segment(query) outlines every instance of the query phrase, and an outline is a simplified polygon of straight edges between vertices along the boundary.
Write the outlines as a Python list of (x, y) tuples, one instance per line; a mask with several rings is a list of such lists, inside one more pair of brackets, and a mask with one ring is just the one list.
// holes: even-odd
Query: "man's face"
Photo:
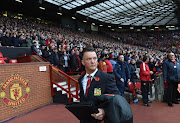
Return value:
[(73, 50), (72, 49), (71, 54), (74, 54), (76, 52)]
[(119, 59), (121, 62), (124, 62), (124, 57), (125, 56), (121, 55), (120, 54)]
[(45, 46), (42, 46), (42, 49), (45, 49)]
[(136, 62), (133, 58), (131, 61), (132, 64), (135, 64)]
[(6, 36), (9, 37), (9, 33), (7, 33)]
[(78, 55), (79, 55), (79, 51), (76, 51), (75, 54)]
[(83, 56), (82, 63), (85, 67), (86, 71), (92, 71), (93, 72), (97, 67), (97, 56), (95, 52), (85, 52)]
[(174, 53), (169, 53), (168, 58), (171, 60), (175, 60), (175, 56)]
[(147, 58), (146, 63), (150, 62), (149, 61), (149, 58)]
[(69, 46), (65, 49), (67, 49), (68, 52), (70, 48)]
[(55, 49), (54, 52), (57, 53), (58, 51), (59, 50)]

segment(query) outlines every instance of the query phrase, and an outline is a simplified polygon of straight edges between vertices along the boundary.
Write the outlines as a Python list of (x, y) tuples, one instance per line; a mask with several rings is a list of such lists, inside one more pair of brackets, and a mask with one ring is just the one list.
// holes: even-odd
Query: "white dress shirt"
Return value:
[[(89, 78), (86, 76), (90, 75), (88, 73), (86, 73), (83, 78), (82, 81), (82, 86), (84, 91), (84, 95), (86, 93), (86, 89), (87, 83)], [(91, 77), (91, 82), (94, 76), (98, 70), (96, 67), (96, 70), (92, 73), (90, 74)]]

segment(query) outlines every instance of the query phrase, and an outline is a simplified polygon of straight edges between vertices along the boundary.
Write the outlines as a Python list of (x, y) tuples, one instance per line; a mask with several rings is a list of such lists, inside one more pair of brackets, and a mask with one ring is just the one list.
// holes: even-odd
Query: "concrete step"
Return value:
[(62, 89), (59, 87), (56, 88), (57, 91), (61, 91)]
[(62, 86), (64, 89), (68, 89), (68, 85), (64, 85)]
[[(57, 83), (57, 84), (61, 86), (66, 85), (66, 82), (61, 82)], [(53, 88), (56, 88), (58, 86), (54, 84), (53, 83)]]
[(76, 87), (71, 87), (70, 91), (71, 90), (72, 91), (76, 90)]
[(56, 88), (58, 86), (54, 84), (53, 83), (53, 88)]
[(67, 84), (65, 80), (64, 82), (59, 82), (58, 85), (62, 86)]
[[(62, 90), (62, 94), (63, 94), (67, 93), (65, 91), (58, 87), (56, 88), (59, 88), (57, 91), (61, 91)], [(68, 85), (65, 85), (61, 87), (65, 88), (63, 89), (68, 89)]]
[(80, 102), (80, 100), (78, 100), (75, 98), (73, 98), (73, 102)]

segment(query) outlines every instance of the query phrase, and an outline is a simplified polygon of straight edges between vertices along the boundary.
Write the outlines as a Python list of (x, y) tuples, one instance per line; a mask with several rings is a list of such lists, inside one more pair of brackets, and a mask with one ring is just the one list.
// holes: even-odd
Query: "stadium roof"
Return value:
[(142, 26), (163, 25), (176, 25), (178, 24), (178, 20), (176, 15), (175, 12), (177, 8), (177, 7), (176, 3), (171, 0), (44, 0), (46, 1), (59, 6), (66, 9), (86, 16), (102, 22), (113, 24), (123, 25)]

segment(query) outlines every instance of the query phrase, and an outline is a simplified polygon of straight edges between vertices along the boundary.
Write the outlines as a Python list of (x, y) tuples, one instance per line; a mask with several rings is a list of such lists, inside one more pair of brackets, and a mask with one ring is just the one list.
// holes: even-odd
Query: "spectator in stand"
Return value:
[(126, 59), (127, 64), (129, 65), (131, 63), (131, 59), (132, 58), (128, 57)]
[(142, 98), (144, 105), (145, 106), (150, 107), (150, 104), (148, 103), (152, 102), (148, 100), (149, 85), (149, 84), (151, 81), (151, 76), (153, 73), (153, 71), (150, 71), (148, 64), (149, 60), (149, 57), (145, 56), (143, 58), (143, 62), (140, 66), (140, 74), (141, 86), (142, 94), (143, 100)]
[(70, 57), (70, 66), (72, 71), (75, 72), (79, 72), (81, 65), (80, 67), (81, 63), (79, 56), (79, 51), (78, 50), (74, 52), (76, 53), (73, 54), (74, 50), (72, 50), (72, 53)]
[(176, 96), (177, 94), (178, 83), (180, 82), (180, 64), (179, 60), (176, 60), (175, 55), (175, 54), (171, 52), (171, 53), (168, 54), (168, 60), (165, 61), (163, 65), (163, 76), (165, 83), (168, 83), (167, 98), (168, 96), (167, 102), (168, 100), (168, 106), (173, 107), (173, 103), (178, 104), (179, 104), (179, 103)]
[(40, 41), (40, 46), (47, 46), (45, 39), (45, 36), (42, 35)]
[(31, 52), (35, 52), (35, 53), (39, 54), (39, 49), (37, 49), (36, 45), (37, 47), (37, 43), (35, 42), (33, 42), (33, 45), (31, 47)]
[(79, 49), (79, 55), (82, 60), (82, 54), (83, 48), (81, 46)]
[[(79, 56), (82, 61), (82, 56), (83, 48), (81, 46), (79, 49)], [(85, 71), (85, 68), (83, 64), (82, 63), (81, 61), (81, 71)]]
[(65, 72), (70, 72), (69, 65), (70, 64), (68, 64), (70, 59), (69, 58), (69, 57), (66, 52), (64, 49), (63, 54), (60, 58), (60, 69)]
[(151, 74), (151, 79), (154, 80), (154, 74), (156, 71), (155, 65), (155, 61), (153, 57), (150, 57), (148, 65), (151, 72), (152, 70), (153, 72), (152, 76)]
[(35, 39), (32, 41), (37, 43), (37, 47), (39, 50), (40, 46), (40, 41), (38, 40), (38, 36), (35, 36)]
[(2, 29), (0, 29), (0, 38), (1, 40), (3, 36), (5, 36)]
[(60, 62), (60, 55), (56, 46), (53, 50), (52, 54), (51, 52), (50, 60), (51, 64), (52, 64), (59, 68)]
[[(19, 41), (21, 45), (21, 47), (27, 47), (27, 45), (24, 34), (19, 37)], [(39, 49), (38, 45), (38, 43), (36, 47)]]
[(71, 52), (70, 46), (67, 46), (66, 48), (66, 52), (68, 56), (72, 53)]
[(104, 61), (106, 62), (107, 68), (107, 73), (112, 74), (113, 74), (113, 67), (111, 63), (108, 58), (110, 57), (106, 54), (106, 57)]
[(135, 84), (138, 80), (138, 76), (137, 75), (138, 73), (136, 64), (136, 60), (135, 59), (131, 59), (131, 64), (130, 62), (129, 67), (131, 78), (131, 82), (133, 82), (134, 87), (135, 85)]
[[(19, 40), (20, 39), (16, 36), (15, 32), (11, 38), (11, 42), (13, 42), (15, 48), (16, 47), (20, 47)], [(31, 45), (32, 47), (32, 42)]]
[(7, 46), (5, 47), (14, 46), (14, 45), (11, 41), (11, 40), (9, 36), (9, 32), (6, 32), (5, 36), (3, 37), (2, 38), (2, 46)]
[(142, 55), (139, 55), (139, 58), (136, 63), (138, 69), (139, 67), (140, 69), (140, 66), (142, 63), (143, 62), (142, 59), (143, 58)]
[(49, 37), (46, 39), (46, 44), (49, 48), (49, 44), (51, 43), (51, 36), (47, 36)]
[(116, 83), (119, 90), (122, 96), (124, 96), (124, 87), (129, 85), (127, 85), (127, 82), (130, 82), (130, 73), (127, 62), (124, 61), (124, 57), (121, 53), (121, 55), (119, 55), (117, 64), (116, 64), (114, 69), (114, 73), (116, 77)]
[(27, 47), (31, 47), (32, 45), (32, 40), (30, 36), (31, 35), (27, 35), (26, 41), (27, 45)]
[(42, 52), (42, 57), (49, 61), (50, 61), (51, 52), (50, 54), (49, 49), (47, 46), (42, 46), (41, 50)]
[(102, 53), (100, 57), (99, 63), (98, 67), (100, 71), (101, 70), (103, 72), (107, 73), (107, 65), (105, 61), (104, 61), (106, 57), (107, 54)]
[(61, 35), (59, 35), (59, 39), (57, 41), (57, 48), (59, 48), (62, 43), (62, 40)]
[(113, 68), (114, 70), (116, 62), (114, 59), (114, 58), (113, 54), (110, 54), (109, 57), (109, 61), (110, 61)]
[(54, 48), (55, 48), (53, 44), (50, 43), (49, 46), (49, 52), (51, 52), (52, 53)]
[(81, 72), (81, 59), (79, 55), (79, 51), (77, 49), (75, 52), (75, 56), (77, 57), (79, 66), (78, 69), (79, 72)]

